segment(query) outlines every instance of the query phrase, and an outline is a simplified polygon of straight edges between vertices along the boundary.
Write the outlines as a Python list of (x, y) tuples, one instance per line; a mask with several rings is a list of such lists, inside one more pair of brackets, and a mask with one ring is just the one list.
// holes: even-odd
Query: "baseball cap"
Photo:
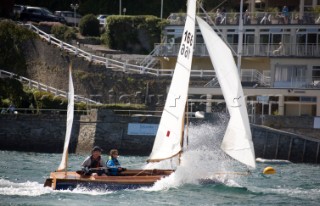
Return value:
[(95, 146), (95, 148), (94, 146), (91, 152), (98, 151), (102, 152), (103, 151), (99, 146)]

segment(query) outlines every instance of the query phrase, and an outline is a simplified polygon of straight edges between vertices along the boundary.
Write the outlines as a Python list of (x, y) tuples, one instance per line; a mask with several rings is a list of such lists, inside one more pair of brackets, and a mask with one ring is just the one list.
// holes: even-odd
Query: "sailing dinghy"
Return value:
[[(196, 0), (188, 0), (188, 5), (187, 16), (182, 39), (176, 65), (168, 95), (155, 140), (151, 155), (147, 162), (155, 162), (171, 158), (181, 153), (182, 149), (183, 130), (184, 126), (184, 111), (187, 99), (189, 81), (190, 77), (194, 43), (195, 39), (195, 22)], [(118, 176), (85, 176), (73, 171), (67, 171), (68, 149), (73, 119), (73, 99), (74, 92), (71, 73), (71, 68), (69, 74), (69, 86), (67, 122), (67, 129), (62, 160), (57, 171), (50, 174), (50, 178), (47, 179), (44, 185), (58, 190), (65, 189), (72, 189), (78, 187), (101, 188), (110, 190), (125, 189), (133, 189), (145, 186), (151, 186), (157, 181), (164, 177), (168, 176), (174, 171), (170, 169), (145, 169), (135, 170), (129, 169), (123, 172)]]
[[(240, 162), (252, 168), (255, 168), (255, 163), (254, 152), (251, 134), (244, 96), (238, 72), (232, 55), (230, 50), (220, 38), (205, 21), (198, 17), (197, 20), (220, 84), (230, 115), (230, 119), (221, 146), (222, 150), (230, 156)], [(188, 7), (187, 16), (175, 69), (163, 112), (160, 122), (152, 151), (147, 161), (150, 162), (156, 162), (173, 158), (178, 156), (182, 153), (183, 143), (184, 120), (185, 114), (184, 110), (186, 106), (194, 45), (195, 39), (195, 22), (196, 0), (188, 0)], [(57, 189), (72, 189), (78, 186), (94, 188), (100, 188), (112, 190), (121, 189), (132, 189), (144, 186), (151, 186), (157, 181), (164, 177), (168, 176), (174, 172), (173, 170), (155, 169), (126, 170), (118, 176), (86, 176), (73, 172), (67, 171), (68, 149), (73, 118), (73, 86), (71, 72), (71, 68), (69, 71), (69, 97), (67, 124), (67, 129), (63, 154), (61, 163), (57, 171), (50, 174), (50, 178), (46, 180), (45, 185)]]
[(69, 69), (69, 87), (68, 98), (67, 121), (67, 126), (62, 159), (57, 171), (51, 173), (50, 178), (46, 179), (44, 186), (47, 186), (57, 190), (69, 189), (73, 189), (77, 187), (96, 188), (107, 189), (111, 190), (124, 189), (132, 189), (144, 186), (150, 186), (163, 177), (171, 174), (173, 170), (128, 170), (121, 173), (121, 176), (85, 176), (78, 172), (72, 171), (67, 171), (68, 155), (68, 149), (70, 140), (73, 121), (74, 111), (74, 90), (71, 71), (71, 66)]

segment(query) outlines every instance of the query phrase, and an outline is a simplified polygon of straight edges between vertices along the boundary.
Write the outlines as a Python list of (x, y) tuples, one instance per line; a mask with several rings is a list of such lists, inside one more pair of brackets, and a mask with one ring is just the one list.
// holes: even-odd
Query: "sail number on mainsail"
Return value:
[(193, 46), (192, 41), (193, 43), (193, 37), (194, 37), (192, 33), (186, 30), (184, 34), (184, 42), (181, 46), (181, 50), (180, 53), (182, 56), (183, 54), (185, 58), (189, 59), (191, 51), (191, 49), (189, 49)]

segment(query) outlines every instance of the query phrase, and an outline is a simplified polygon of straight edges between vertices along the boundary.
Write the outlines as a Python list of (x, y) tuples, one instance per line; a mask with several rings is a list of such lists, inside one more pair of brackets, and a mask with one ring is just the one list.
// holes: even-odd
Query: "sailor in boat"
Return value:
[(91, 155), (86, 158), (83, 162), (82, 165), (82, 170), (84, 174), (85, 175), (99, 175), (97, 176), (105, 175), (105, 161), (102, 159), (101, 154), (103, 150), (98, 146), (96, 146), (92, 149), (91, 154)]
[(119, 154), (117, 149), (112, 149), (110, 152), (110, 156), (108, 161), (107, 164), (108, 171), (108, 175), (110, 175), (114, 176), (119, 175), (119, 173), (126, 170), (126, 168), (122, 168), (120, 164), (120, 163), (117, 158), (118, 158)]

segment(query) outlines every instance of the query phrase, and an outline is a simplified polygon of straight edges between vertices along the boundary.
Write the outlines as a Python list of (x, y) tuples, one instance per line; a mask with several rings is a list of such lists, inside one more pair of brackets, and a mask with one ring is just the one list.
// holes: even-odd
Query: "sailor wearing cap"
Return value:
[(106, 168), (105, 161), (102, 159), (101, 154), (103, 150), (98, 146), (95, 146), (91, 151), (91, 155), (89, 156), (83, 161), (82, 166), (82, 171), (83, 171), (85, 175), (90, 175), (94, 173), (97, 173), (99, 176), (104, 175), (105, 175), (105, 168), (104, 170), (105, 166)]

